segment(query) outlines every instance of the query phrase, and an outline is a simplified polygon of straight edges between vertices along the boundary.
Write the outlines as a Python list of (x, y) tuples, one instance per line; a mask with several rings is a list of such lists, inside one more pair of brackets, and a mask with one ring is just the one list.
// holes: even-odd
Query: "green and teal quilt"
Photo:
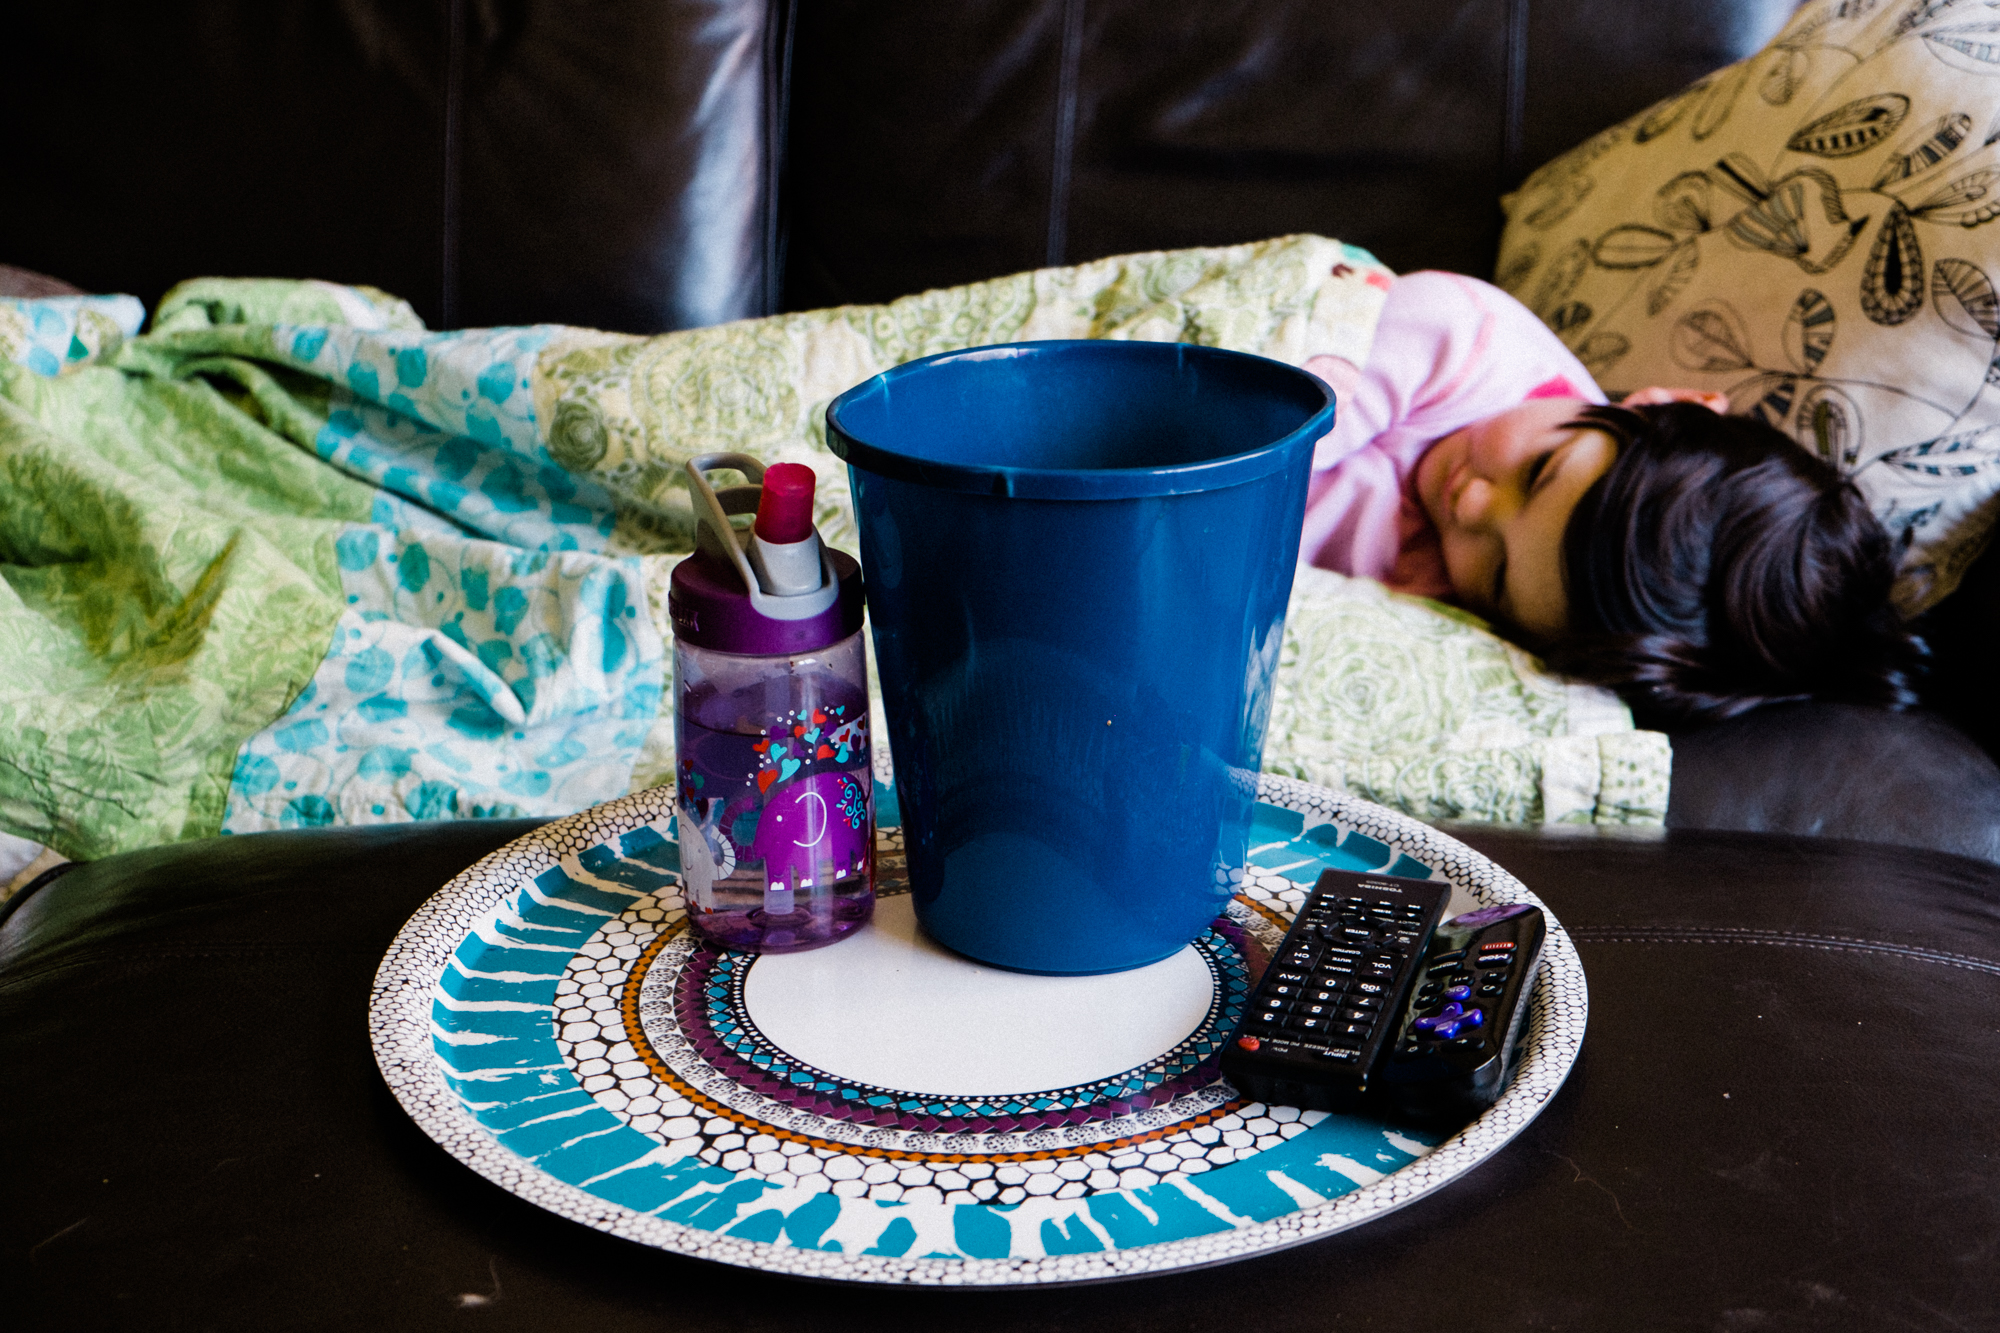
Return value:
[[(1122, 257), (859, 307), (785, 315), (646, 339), (556, 326), (427, 332), (404, 302), (377, 290), (310, 281), (197, 279), (171, 291), (151, 317), (130, 296), (0, 300), (0, 828), (81, 858), (221, 832), (422, 819), (565, 814), (671, 777), (673, 766), (666, 577), (693, 539), (680, 465), (693, 454), (726, 448), (811, 464), (819, 474), (821, 531), (839, 547), (856, 549), (844, 470), (823, 447), (824, 404), (849, 385), (905, 359), (974, 344), (1038, 337), (1123, 337), (1208, 342), (1300, 362), (1315, 354), (1365, 356), (1387, 275), (1366, 253), (1315, 236), (1245, 246)], [(1346, 788), (1425, 817), (1658, 823), (1664, 811), (1670, 750), (1604, 693), (1563, 684), (1465, 615), (1330, 575), (1310, 575), (1295, 597), (1266, 767)]]

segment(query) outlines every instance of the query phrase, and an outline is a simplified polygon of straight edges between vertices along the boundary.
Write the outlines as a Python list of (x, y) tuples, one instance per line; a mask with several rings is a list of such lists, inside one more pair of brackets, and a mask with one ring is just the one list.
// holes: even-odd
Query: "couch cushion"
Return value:
[(1777, 832), (1863, 840), (1943, 851), (2000, 862), (2000, 769), (1985, 750), (1942, 717), (1927, 712), (1893, 713), (1854, 705), (1811, 703), (1773, 706), (1673, 738), (1674, 766), (1667, 816), (1669, 828)]
[(1611, 838), (1472, 832), (1465, 836), (1543, 895), (1572, 933), (1591, 982), (1590, 1029), (1570, 1080), (1536, 1121), (1480, 1170), (1372, 1225), (1231, 1267), (1095, 1287), (966, 1293), (811, 1285), (652, 1251), (558, 1218), (474, 1175), (423, 1135), (384, 1089), (369, 1046), (366, 1012), (375, 965), (405, 916), (459, 867), (514, 836), (520, 826), (462, 825), (248, 835), (128, 855), (80, 868), (42, 891), (0, 937), (0, 1279), (10, 1316), (23, 1328), (448, 1329), (473, 1321), (519, 1329), (825, 1330), (943, 1325), (978, 1333), (1035, 1327), (1139, 1333), (1225, 1319), (1253, 1292), (1256, 1328), (1273, 1333), (1347, 1328), (1788, 1328), (1987, 1327), (1999, 1292), (1989, 1254), (2000, 1216), (1990, 1085), (2000, 1034), (1983, 1016), (2000, 994), (2000, 870), (1959, 858), (1851, 842), (1717, 833)]
[(789, 122), (787, 308), (882, 300), (927, 288), (1138, 250), (1248, 241), (1294, 231), (1327, 234), (1368, 249), (1392, 267), (1488, 272), (1500, 222), (1492, 201), (1529, 167), (1707, 70), (1751, 52), (1782, 23), (1792, 0), (1666, 0), (1608, 7), (1596, 0), (1408, 0), (1375, 6), (1296, 0), (1165, 5), (1149, 0), (981, 0), (941, 5), (925, 0), (821, 0), (800, 6)]
[(772, 191), (768, 181), (783, 9), (767, 0), (672, 0), (638, 5), (521, 0), (500, 4), (220, 0), (195, 12), (126, 0), (36, 6), (10, 13), (0, 53), (0, 117), (9, 126), (6, 204), (0, 211), (0, 255), (105, 292), (131, 292), (151, 305), (172, 282), (205, 274), (308, 277), (377, 285), (407, 298), (433, 327), (559, 322), (647, 333), (763, 313), (771, 301)]

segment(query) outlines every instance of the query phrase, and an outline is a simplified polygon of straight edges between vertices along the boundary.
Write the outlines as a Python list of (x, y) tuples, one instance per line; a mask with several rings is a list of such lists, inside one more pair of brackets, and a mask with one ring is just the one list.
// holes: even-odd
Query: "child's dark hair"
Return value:
[(1725, 719), (1764, 704), (1813, 698), (1904, 708), (1916, 702), (1912, 681), (1926, 649), (1901, 623), (1888, 600), (1896, 568), (1891, 542), (1855, 488), (1834, 469), (1762, 421), (1713, 413), (1706, 406), (1679, 402), (1635, 407), (1592, 406), (1570, 425), (1604, 431), (1618, 443), (1613, 465), (1580, 499), (1563, 537), (1570, 630), (1544, 653), (1552, 669), (1614, 688), (1648, 722), (1667, 725)]

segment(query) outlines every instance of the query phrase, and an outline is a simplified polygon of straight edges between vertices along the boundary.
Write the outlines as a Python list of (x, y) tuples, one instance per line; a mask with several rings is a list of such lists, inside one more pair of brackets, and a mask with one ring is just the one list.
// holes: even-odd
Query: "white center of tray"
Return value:
[(796, 954), (764, 954), (747, 970), (743, 997), (749, 1017), (769, 1040), (795, 1058), (845, 1079), (935, 1096), (982, 1096), (1056, 1089), (1101, 1079), (1139, 1066), (1173, 1048), (1197, 1030), (1213, 1001), (1214, 984), (1208, 964), (1192, 946), (1146, 967), (1101, 976), (1059, 977), (1029, 975), (980, 965), (943, 949), (919, 931), (910, 896), (879, 899), (873, 920), (850, 938), (828, 947)]

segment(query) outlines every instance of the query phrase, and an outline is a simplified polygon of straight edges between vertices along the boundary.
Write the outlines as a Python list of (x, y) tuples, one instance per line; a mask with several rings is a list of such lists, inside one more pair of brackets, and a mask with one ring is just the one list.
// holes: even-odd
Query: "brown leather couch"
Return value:
[[(1792, 0), (1408, 0), (1391, 5), (1326, 4), (1324, 0), (672, 0), (646, 5), (549, 0), (161, 5), (93, 0), (18, 13), (0, 53), (0, 122), (11, 126), (0, 260), (153, 301), (175, 280), (198, 273), (306, 274), (378, 285), (408, 297), (434, 327), (553, 321), (645, 332), (841, 302), (886, 300), (918, 289), (1121, 252), (1316, 231), (1363, 245), (1400, 270), (1434, 266), (1490, 276), (1501, 220), (1497, 198), (1542, 160), (1763, 43), (1791, 12)], [(1677, 739), (1670, 826), (1844, 835), (2000, 860), (2000, 715), (1987, 700), (2000, 570), (1983, 570), (1926, 625), (1940, 649), (1932, 716), (1892, 718), (1851, 709), (1793, 708)]]

